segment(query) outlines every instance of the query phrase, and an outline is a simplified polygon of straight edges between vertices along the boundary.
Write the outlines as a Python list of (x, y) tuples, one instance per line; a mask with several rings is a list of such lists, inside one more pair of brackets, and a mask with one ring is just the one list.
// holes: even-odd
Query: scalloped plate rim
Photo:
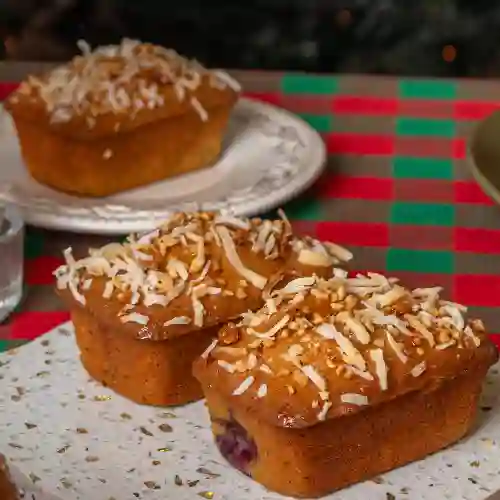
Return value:
[[(180, 202), (167, 207), (163, 210), (153, 209), (134, 209), (125, 207), (127, 213), (116, 213), (116, 217), (109, 213), (102, 217), (95, 216), (91, 208), (81, 207), (82, 212), (89, 210), (87, 214), (78, 215), (58, 214), (35, 205), (31, 210), (29, 204), (16, 202), (16, 198), (5, 194), (1, 197), (18, 206), (24, 215), (25, 221), (29, 224), (47, 229), (60, 230), (90, 234), (117, 235), (150, 230), (174, 210), (199, 209), (224, 210), (240, 216), (250, 216), (257, 215), (282, 205), (308, 188), (315, 182), (322, 172), (327, 160), (326, 146), (318, 132), (298, 116), (284, 109), (250, 98), (241, 98), (238, 104), (243, 112), (260, 112), (274, 124), (291, 127), (305, 140), (303, 146), (305, 151), (302, 156), (307, 157), (307, 161), (301, 164), (295, 175), (288, 179), (277, 189), (264, 196), (251, 195), (254, 187), (249, 186), (250, 192), (239, 200), (228, 201), (224, 207), (224, 200), (216, 200), (200, 204), (193, 202)], [(110, 207), (121, 207), (114, 202)], [(210, 205), (219, 207), (212, 209)], [(101, 209), (106, 210), (105, 206)]]

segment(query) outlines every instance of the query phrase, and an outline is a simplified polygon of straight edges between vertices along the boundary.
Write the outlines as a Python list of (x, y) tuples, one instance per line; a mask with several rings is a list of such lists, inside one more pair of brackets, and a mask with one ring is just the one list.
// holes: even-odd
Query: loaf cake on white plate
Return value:
[(318, 497), (424, 457), (457, 441), (470, 431), (474, 423), (478, 399), (487, 370), (499, 357), (480, 320), (466, 320), (464, 307), (441, 298), (439, 287), (410, 290), (379, 274), (348, 276), (345, 271), (337, 270), (333, 279), (326, 280), (316, 277), (299, 277), (274, 292), (260, 311), (243, 315), (241, 319), (221, 329), (210, 351), (195, 361), (194, 372), (204, 390), (217, 446), (230, 463), (268, 488), (293, 497)]
[(98, 47), (92, 51), (86, 43), (81, 43), (82, 55), (44, 74), (29, 76), (5, 102), (5, 108), (13, 117), (24, 161), (31, 175), (38, 181), (57, 190), (81, 196), (98, 197), (109, 195), (210, 166), (219, 155), (223, 137), (230, 113), (240, 94), (240, 85), (227, 74), (220, 71), (210, 71), (197, 62), (186, 59), (172, 50), (150, 44), (124, 39), (120, 45)]

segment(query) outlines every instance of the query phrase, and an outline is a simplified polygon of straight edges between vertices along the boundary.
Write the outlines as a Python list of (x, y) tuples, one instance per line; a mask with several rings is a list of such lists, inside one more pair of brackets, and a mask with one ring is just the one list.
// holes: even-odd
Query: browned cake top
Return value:
[(67, 123), (77, 116), (85, 115), (89, 126), (100, 115), (125, 113), (132, 114), (147, 110), (153, 111), (166, 105), (172, 89), (177, 102), (189, 101), (189, 105), (197, 112), (204, 121), (208, 119), (208, 113), (194, 92), (205, 83), (215, 89), (222, 90), (231, 89), (238, 93), (240, 89), (238, 83), (222, 71), (209, 71), (197, 62), (182, 57), (173, 50), (125, 38), (120, 45), (103, 46), (91, 51), (87, 43), (79, 42), (83, 53), (67, 64), (58, 67), (40, 77), (30, 76), (9, 99), (8, 107), (15, 106), (19, 100), (43, 104), (50, 116), (51, 123)]
[(478, 362), (492, 364), (496, 359), (496, 350), (486, 336), (482, 322), (464, 320), (466, 307), (440, 299), (440, 287), (410, 290), (399, 285), (396, 280), (377, 274), (349, 276), (343, 270), (336, 270), (334, 279), (326, 280), (314, 277), (298, 278), (272, 293), (265, 306), (258, 313), (246, 313), (238, 324), (231, 324), (221, 330), (219, 337), (195, 364), (195, 376), (227, 397), (230, 404), (249, 408), (275, 424), (288, 427), (303, 427), (375, 404), (423, 387), (430, 382), (454, 377)]
[(70, 304), (77, 303), (97, 314), (100, 320), (114, 326), (118, 324), (139, 338), (163, 339), (226, 321), (250, 309), (254, 310), (260, 308), (267, 290), (286, 272), (290, 276), (314, 273), (330, 275), (333, 265), (351, 258), (349, 251), (330, 243), (322, 243), (310, 238), (299, 239), (293, 236), (289, 222), (284, 218), (280, 220), (247, 219), (209, 213), (181, 213), (175, 215), (158, 229), (147, 234), (131, 237), (126, 244), (112, 244), (96, 250), (90, 250), (89, 255), (81, 260), (74, 260), (70, 249), (65, 251), (66, 263), (55, 272), (58, 288)]

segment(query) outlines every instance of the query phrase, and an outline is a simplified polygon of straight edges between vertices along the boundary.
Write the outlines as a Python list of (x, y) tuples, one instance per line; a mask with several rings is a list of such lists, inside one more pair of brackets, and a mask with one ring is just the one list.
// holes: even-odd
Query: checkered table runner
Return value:
[[(466, 165), (466, 140), (475, 122), (500, 106), (500, 87), (496, 82), (480, 81), (416, 80), (365, 76), (318, 76), (245, 72), (238, 72), (234, 75), (243, 83), (248, 95), (288, 109), (302, 117), (321, 133), (328, 147), (329, 160), (326, 172), (310, 191), (285, 207), (288, 214), (300, 231), (349, 246), (354, 252), (356, 269), (387, 272), (402, 279), (410, 286), (443, 285), (450, 299), (471, 306), (474, 314), (483, 318), (491, 331), (500, 333), (500, 315), (496, 309), (500, 304), (500, 211), (471, 178)], [(102, 243), (103, 239), (30, 229), (26, 245), (26, 299), (7, 325), (0, 326), (0, 348), (13, 347), (44, 333), (68, 318), (53, 293), (51, 271), (61, 263), (60, 250), (67, 245), (86, 247)], [(13, 85), (3, 87), (4, 96)]]

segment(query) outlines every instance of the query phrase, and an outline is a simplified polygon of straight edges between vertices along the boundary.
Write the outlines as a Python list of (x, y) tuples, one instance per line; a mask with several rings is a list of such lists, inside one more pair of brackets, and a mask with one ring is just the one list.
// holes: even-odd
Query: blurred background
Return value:
[(75, 53), (77, 40), (83, 38), (93, 45), (115, 42), (126, 36), (165, 45), (212, 66), (231, 68), (389, 74), (421, 76), (500, 76), (500, 5), (491, 0), (184, 0), (177, 2), (154, 0), (0, 0), (0, 33), (4, 42), (2, 57), (38, 60), (65, 60)]

